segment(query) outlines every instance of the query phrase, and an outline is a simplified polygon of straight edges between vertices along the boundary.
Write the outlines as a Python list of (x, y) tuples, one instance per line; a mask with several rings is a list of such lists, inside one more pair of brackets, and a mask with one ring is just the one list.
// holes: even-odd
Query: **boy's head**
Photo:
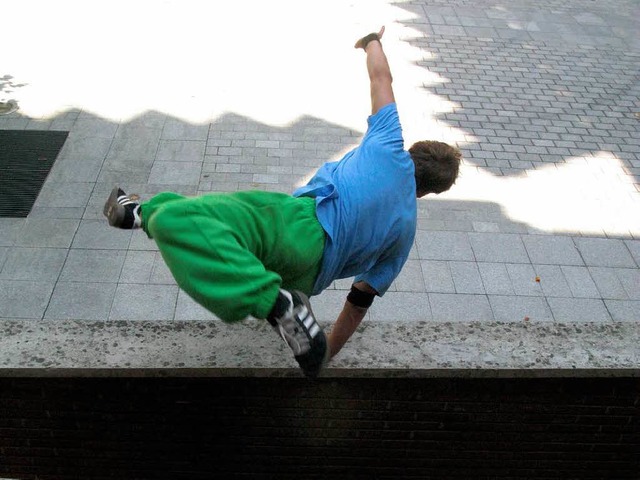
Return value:
[(442, 142), (436, 141), (418, 141), (408, 150), (415, 164), (416, 195), (419, 198), (429, 193), (441, 193), (448, 190), (455, 182), (458, 175), (461, 156), (461, 152), (456, 148)]

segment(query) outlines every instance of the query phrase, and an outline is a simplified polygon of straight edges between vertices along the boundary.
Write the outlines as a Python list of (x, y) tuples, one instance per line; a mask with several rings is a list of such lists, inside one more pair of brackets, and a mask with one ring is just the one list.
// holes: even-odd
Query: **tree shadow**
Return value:
[[(150, 251), (153, 247), (143, 234), (136, 236), (127, 231), (117, 231), (108, 227), (102, 213), (104, 200), (115, 183), (146, 198), (160, 191), (169, 190), (189, 195), (252, 189), (290, 192), (326, 161), (339, 159), (346, 151), (359, 143), (363, 133), (307, 115), (290, 124), (279, 126), (268, 125), (231, 112), (201, 125), (155, 111), (148, 111), (128, 121), (116, 122), (80, 110), (70, 110), (47, 120), (29, 118), (18, 112), (0, 118), (0, 129), (69, 130), (69, 135), (28, 219), (0, 219), (0, 277), (3, 289), (0, 305), (0, 318), (67, 320), (109, 320), (133, 318), (140, 314), (118, 311), (114, 317), (113, 306), (121, 304), (125, 284), (137, 282), (141, 298), (150, 298), (147, 308), (159, 320), (172, 320), (194, 316), (187, 305), (178, 301), (178, 291), (166, 276), (148, 270), (149, 261), (157, 263)], [(420, 201), (419, 229), (424, 231), (510, 233), (527, 233), (530, 225), (508, 217), (501, 205), (488, 201)], [(143, 265), (132, 273), (134, 280), (120, 278), (125, 257), (138, 259)], [(47, 261), (35, 265), (30, 256), (46, 256)], [(397, 291), (411, 291), (413, 284), (409, 278), (408, 287), (396, 286)], [(162, 289), (162, 302), (153, 303), (153, 296)], [(114, 256), (115, 250), (128, 252)], [(462, 129), (467, 120), (459, 120)]]
[[(547, 30), (544, 22), (517, 22), (521, 29), (509, 28), (518, 14), (506, 8), (493, 13), (503, 13), (504, 19), (491, 18), (483, 8), (432, 7), (398, 2), (396, 6), (410, 11), (416, 17), (402, 23), (418, 33), (405, 41), (428, 54), (417, 65), (441, 76), (445, 83), (422, 85), (426, 91), (452, 102), (454, 111), (436, 114), (436, 118), (452, 127), (462, 130), (469, 141), (461, 146), (466, 159), (479, 168), (501, 176), (514, 176), (547, 166), (560, 165), (575, 157), (591, 158), (601, 152), (608, 152), (624, 163), (624, 173), (635, 183), (639, 183), (640, 141), (638, 117), (640, 89), (640, 66), (637, 55), (629, 55), (629, 49), (617, 48), (614, 37), (603, 37), (589, 45), (567, 43)], [(571, 9), (563, 19), (585, 34), (597, 27), (578, 24), (575, 19), (585, 14)], [(541, 18), (527, 11), (523, 18)], [(544, 20), (554, 20), (550, 13)]]
[(26, 84), (17, 84), (13, 82), (13, 77), (10, 75), (5, 75), (0, 78), (0, 115), (6, 115), (17, 111), (19, 107), (16, 101), (8, 96), (6, 95), (13, 93), (15, 89), (26, 86)]
[[(363, 133), (310, 116), (299, 117), (294, 123), (281, 126), (268, 125), (231, 112), (204, 124), (197, 124), (156, 111), (148, 111), (120, 124), (80, 110), (70, 110), (46, 120), (29, 118), (18, 111), (0, 118), (0, 129), (29, 130), (65, 130), (70, 132), (31, 213), (30, 217), (102, 219), (101, 206), (105, 195), (116, 183), (145, 197), (168, 190), (187, 195), (254, 189), (290, 193), (305, 181), (324, 162), (338, 159), (361, 140)], [(75, 192), (73, 198), (63, 193), (69, 189)]]

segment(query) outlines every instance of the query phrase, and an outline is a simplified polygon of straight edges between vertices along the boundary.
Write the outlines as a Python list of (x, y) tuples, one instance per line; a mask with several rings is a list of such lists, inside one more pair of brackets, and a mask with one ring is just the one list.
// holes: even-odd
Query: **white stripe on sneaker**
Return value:
[(119, 197), (118, 196), (117, 203), (121, 205), (126, 205), (134, 203), (128, 196), (124, 195)]
[(296, 315), (298, 320), (302, 322), (307, 318), (308, 318), (309, 314), (308, 310), (305, 305), (300, 307), (300, 309), (294, 314)]
[(303, 323), (307, 330), (308, 330), (315, 324), (315, 320), (310, 314), (304, 321)]
[(309, 330), (309, 334), (311, 338), (313, 338), (320, 332), (320, 328), (318, 324), (317, 323), (313, 325), (313, 327)]

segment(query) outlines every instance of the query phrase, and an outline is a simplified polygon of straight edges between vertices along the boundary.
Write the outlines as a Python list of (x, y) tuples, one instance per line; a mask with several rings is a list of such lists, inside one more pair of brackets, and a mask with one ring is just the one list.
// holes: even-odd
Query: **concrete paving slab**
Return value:
[(490, 295), (513, 295), (515, 292), (508, 272), (505, 264), (499, 263), (483, 263), (477, 263), (482, 280), (486, 293)]
[(160, 253), (156, 252), (153, 262), (153, 266), (150, 277), (149, 282), (153, 284), (159, 284), (176, 285), (176, 282), (171, 273), (168, 267), (164, 261)]
[(601, 294), (592, 278), (591, 278), (589, 270), (585, 267), (562, 266), (561, 269), (572, 293), (572, 297), (577, 298), (601, 298)]
[(118, 284), (113, 303), (109, 316), (109, 320), (125, 320), (134, 318), (156, 320), (171, 320), (174, 318), (175, 308), (178, 292), (177, 286), (159, 285)]
[(67, 255), (67, 249), (39, 248), (24, 248), (17, 247), (13, 248), (5, 248), (3, 252), (0, 252), (0, 279), (20, 281), (32, 281), (34, 278), (44, 282), (55, 282), (58, 278), (65, 262)]
[(425, 285), (428, 292), (443, 293), (455, 293), (455, 286), (453, 279), (449, 262), (425, 260), (421, 262)]
[(175, 321), (206, 321), (221, 322), (221, 320), (212, 313), (197, 303), (183, 291), (179, 291), (175, 314)]
[(548, 298), (547, 300), (550, 306), (555, 319), (559, 322), (566, 322), (570, 320), (574, 321), (597, 322), (611, 322), (611, 317), (603, 301), (599, 299), (558, 298)]
[(554, 318), (550, 308), (545, 300), (539, 297), (511, 296), (505, 296), (489, 295), (489, 300), (494, 316), (497, 321), (511, 322), (518, 318), (524, 322), (536, 322), (553, 321)]
[(425, 281), (423, 277), (423, 272), (421, 262), (418, 260), (408, 260), (400, 274), (394, 281), (394, 286), (396, 291), (415, 292), (425, 292)]
[(153, 184), (172, 185), (198, 185), (201, 172), (201, 163), (197, 162), (184, 162), (155, 162), (149, 175), (149, 182)]
[(545, 297), (572, 297), (572, 292), (570, 288), (561, 266), (551, 265), (535, 265), (534, 270), (536, 274), (536, 277), (540, 279), (540, 286)]
[(456, 293), (469, 294), (486, 294), (478, 266), (475, 262), (449, 262)]
[(164, 140), (179, 140), (183, 141), (187, 140), (192, 141), (206, 141), (209, 133), (209, 124), (201, 125), (194, 125), (172, 118), (168, 118), (164, 124), (161, 138)]
[(119, 281), (123, 283), (135, 283), (146, 284), (150, 283), (151, 275), (154, 265), (156, 252), (150, 251), (129, 250), (126, 254), (124, 266), (121, 270), (120, 274)]
[(83, 116), (75, 121), (72, 129), (69, 135), (70, 138), (85, 139), (90, 139), (97, 138), (111, 140), (115, 137), (118, 127), (117, 123), (112, 122), (107, 119), (103, 119), (90, 116)]
[(45, 310), (50, 300), (55, 284), (54, 282), (19, 281), (11, 280), (0, 280), (0, 318), (42, 319)]
[(640, 301), (636, 300), (605, 300), (606, 306), (614, 321), (619, 322), (629, 322), (637, 324), (637, 313), (640, 308)]
[(67, 182), (54, 182), (49, 179), (44, 184), (33, 206), (39, 207), (58, 208), (72, 208), (81, 205), (86, 205), (95, 185), (93, 182), (79, 182), (75, 181)]
[[(344, 304), (348, 290), (343, 290), (327, 289), (319, 295), (313, 298), (312, 307), (315, 315), (323, 328), (327, 327), (340, 313)], [(368, 320), (371, 314), (369, 311), (364, 321)], [(386, 294), (389, 298), (393, 298), (390, 292)]]
[(122, 250), (128, 245), (132, 235), (132, 231), (112, 229), (106, 230), (104, 228), (105, 222), (102, 218), (101, 220), (82, 220), (77, 228), (73, 241), (72, 248), (82, 249), (111, 250)]
[(44, 315), (43, 319), (51, 321), (80, 319), (91, 321), (98, 321), (108, 318), (112, 305), (117, 285), (115, 282), (108, 283), (102, 282), (98, 283), (92, 282), (71, 282), (59, 281), (56, 285)]
[(151, 240), (148, 237), (143, 231), (134, 231), (131, 237), (129, 245), (129, 251), (157, 251), (158, 249), (156, 244)]
[[(428, 296), (424, 295), (418, 296), (410, 292), (396, 292), (398, 293), (386, 295), (374, 303), (376, 304), (370, 308), (369, 315), (371, 321), (380, 322), (394, 322), (427, 321), (432, 319), (430, 300)], [(343, 295), (343, 292), (339, 292)]]
[(10, 218), (0, 218), (0, 245), (5, 246), (13, 246), (18, 238), (19, 238), (19, 234), (23, 226), (26, 222), (26, 219)]
[(474, 261), (475, 259), (469, 240), (468, 234), (462, 232), (418, 231), (416, 234), (416, 245), (419, 258), (425, 260), (447, 260)]
[(458, 321), (462, 322), (467, 321), (491, 321), (495, 319), (486, 295), (452, 294), (447, 294), (431, 293), (429, 299), (431, 304), (433, 317), (449, 322)]
[(640, 240), (625, 240), (625, 244), (629, 250), (635, 261), (637, 265), (640, 265)]
[(119, 128), (113, 139), (103, 167), (108, 170), (140, 170), (150, 168), (153, 164), (158, 151), (162, 130), (158, 128), (151, 128), (127, 125), (127, 126)]
[(578, 250), (575, 245), (572, 238), (559, 236), (531, 235), (521, 237), (532, 263), (542, 265), (546, 264), (551, 265), (585, 265)]
[(79, 220), (83, 218), (86, 213), (85, 206), (71, 207), (48, 207), (34, 206), (29, 215), (32, 218), (44, 218), (75, 219)]
[(161, 162), (168, 161), (202, 162), (205, 154), (206, 143), (202, 141), (167, 140), (166, 140), (162, 140), (158, 148), (156, 156), (156, 160)]
[(589, 270), (591, 277), (595, 283), (600, 294), (606, 299), (619, 299), (621, 300), (629, 298), (620, 279), (617, 274), (617, 269), (601, 267), (590, 267)]
[(627, 294), (630, 299), (636, 300), (640, 299), (640, 271), (636, 269), (617, 269), (616, 273), (622, 284)]
[(102, 283), (100, 282), (117, 283), (121, 273), (127, 253), (123, 250), (102, 250), (92, 249), (88, 250), (82, 249), (70, 249), (59, 278), (60, 282)]
[(9, 247), (0, 247), (0, 271), (1, 271), (3, 267), (8, 253), (10, 249)]
[(68, 219), (28, 218), (19, 232), (18, 245), (26, 247), (55, 248), (69, 248), (80, 223), (76, 220)]
[(512, 283), (513, 288), (516, 295), (525, 296), (542, 296), (543, 294), (540, 286), (540, 282), (537, 282), (537, 276), (534, 267), (529, 264), (506, 264), (505, 266)]
[(575, 240), (578, 248), (585, 261), (586, 266), (615, 267), (621, 267), (636, 268), (638, 267), (623, 241), (614, 239), (592, 238), (578, 238)]
[(524, 263), (530, 261), (521, 239), (520, 235), (512, 234), (476, 233), (470, 233), (469, 238), (473, 251), (475, 259), (479, 262), (520, 263)]

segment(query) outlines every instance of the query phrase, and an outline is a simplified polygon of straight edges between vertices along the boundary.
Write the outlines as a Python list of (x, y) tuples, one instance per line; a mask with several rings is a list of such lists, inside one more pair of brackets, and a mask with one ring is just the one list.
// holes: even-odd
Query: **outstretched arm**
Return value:
[(372, 109), (372, 114), (376, 114), (381, 108), (390, 103), (395, 102), (392, 86), (392, 77), (387, 59), (382, 47), (380, 40), (384, 33), (385, 27), (383, 26), (379, 32), (367, 35), (356, 42), (355, 48), (363, 48), (367, 56), (367, 68), (370, 80)]
[[(353, 334), (367, 313), (369, 307), (358, 306), (347, 299), (342, 310), (337, 319), (328, 337), (328, 343), (331, 357), (335, 356)], [(365, 282), (358, 282), (353, 286), (359, 291), (369, 295), (375, 295), (376, 291)]]

